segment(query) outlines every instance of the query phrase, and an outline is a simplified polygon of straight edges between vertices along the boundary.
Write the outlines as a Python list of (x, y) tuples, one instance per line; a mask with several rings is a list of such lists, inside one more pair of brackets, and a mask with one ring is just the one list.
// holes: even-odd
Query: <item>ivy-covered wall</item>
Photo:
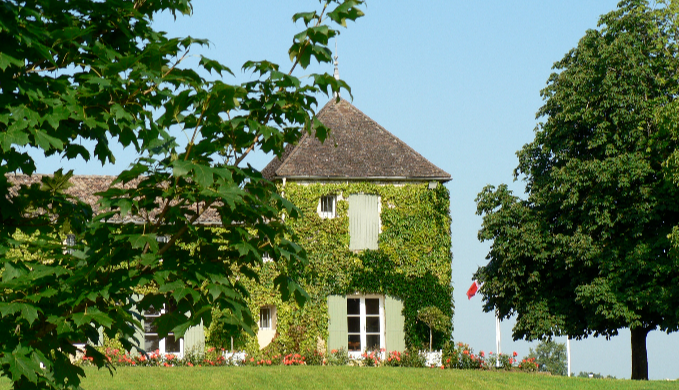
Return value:
[[(328, 321), (327, 296), (332, 294), (343, 295), (356, 293), (389, 295), (401, 299), (404, 305), (405, 337), (406, 345), (418, 347), (428, 344), (429, 334), (427, 326), (417, 320), (417, 310), (429, 306), (436, 306), (452, 319), (453, 310), (451, 276), (451, 248), (449, 202), (449, 191), (439, 183), (435, 189), (428, 189), (428, 183), (395, 185), (364, 182), (301, 184), (289, 181), (280, 188), (284, 195), (303, 211), (302, 218), (286, 220), (297, 234), (298, 241), (307, 251), (309, 263), (296, 277), (312, 299), (300, 309), (294, 302), (281, 302), (278, 292), (273, 288), (273, 263), (266, 263), (261, 271), (260, 282), (245, 281), (251, 294), (251, 307), (253, 315), (258, 315), (260, 306), (273, 305), (277, 307), (277, 335), (270, 347), (283, 352), (314, 349), (328, 337)], [(378, 250), (349, 251), (348, 196), (358, 193), (379, 195), (381, 200), (381, 230)], [(339, 197), (336, 207), (336, 218), (322, 220), (317, 213), (320, 196), (335, 195)], [(452, 321), (448, 330), (434, 335), (434, 346), (440, 346), (451, 337)], [(258, 349), (256, 336), (244, 340), (250, 350)]]

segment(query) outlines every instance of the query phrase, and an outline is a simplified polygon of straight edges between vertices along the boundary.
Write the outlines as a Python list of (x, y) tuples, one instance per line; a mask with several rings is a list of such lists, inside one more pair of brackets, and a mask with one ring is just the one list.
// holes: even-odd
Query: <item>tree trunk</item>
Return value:
[(645, 328), (636, 328), (631, 330), (631, 340), (632, 362), (632, 369), (631, 380), (648, 380), (648, 366), (646, 341), (649, 330)]
[(430, 345), (429, 351), (432, 352), (432, 330), (430, 326), (430, 340), (429, 347)]

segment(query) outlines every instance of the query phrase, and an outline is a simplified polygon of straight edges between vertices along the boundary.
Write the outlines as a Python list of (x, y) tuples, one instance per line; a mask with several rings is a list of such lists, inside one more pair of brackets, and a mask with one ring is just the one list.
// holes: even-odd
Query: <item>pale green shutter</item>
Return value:
[(205, 336), (203, 324), (201, 319), (201, 324), (196, 326), (191, 327), (185, 332), (184, 337), (184, 354), (190, 353), (191, 354), (202, 355), (204, 351), (205, 341)]
[(374, 250), (378, 249), (378, 240), (380, 219), (379, 210), (379, 198), (375, 195), (353, 194), (349, 196), (349, 221), (350, 239), (349, 250), (355, 250), (370, 249)]
[(348, 343), (347, 309), (346, 304), (346, 296), (330, 295), (327, 300), (328, 304), (328, 315), (329, 319), (328, 328), (328, 337), (327, 352), (335, 349), (339, 350), (341, 348), (347, 349)]
[(386, 347), (387, 351), (401, 351), (405, 350), (404, 319), (402, 312), (403, 308), (402, 302), (398, 299), (387, 296), (385, 298), (385, 316), (386, 338)]
[[(131, 351), (131, 354), (136, 355), (140, 353), (140, 352), (144, 350), (145, 343), (144, 334), (144, 328), (143, 330), (144, 323), (143, 318), (141, 322), (143, 326), (140, 328), (135, 327), (134, 339), (130, 341), (136, 347)], [(131, 298), (135, 303), (140, 301), (143, 297), (143, 295), (133, 294)], [(141, 314), (139, 310), (137, 310), (136, 305), (132, 305), (131, 311), (136, 314)]]
[(99, 341), (97, 345), (96, 343), (96, 346), (100, 347), (104, 345), (104, 334), (103, 327), (100, 326), (98, 329)]

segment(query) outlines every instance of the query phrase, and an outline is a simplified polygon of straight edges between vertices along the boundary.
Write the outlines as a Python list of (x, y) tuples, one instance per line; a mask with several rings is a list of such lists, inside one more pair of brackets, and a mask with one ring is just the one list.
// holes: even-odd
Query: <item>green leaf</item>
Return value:
[(20, 318), (26, 319), (30, 326), (38, 317), (38, 309), (34, 306), (30, 304), (24, 303), (15, 302), (11, 303), (0, 303), (0, 314), (4, 317), (18, 313), (20, 314)]
[(0, 52), (0, 68), (4, 71), (11, 65), (13, 65), (17, 67), (23, 67), (24, 65), (24, 61), (20, 60), (9, 55), (5, 52)]
[(3, 282), (8, 282), (18, 277), (24, 276), (28, 273), (25, 267), (21, 267), (20, 264), (14, 264), (8, 261), (4, 263), (4, 270), (2, 273), (2, 278)]
[(364, 2), (356, 0), (345, 0), (332, 11), (327, 14), (330, 19), (344, 27), (347, 27), (346, 22), (347, 19), (353, 21), (354, 21), (360, 17), (364, 16), (364, 13), (356, 7)]
[(182, 177), (186, 175), (193, 169), (194, 165), (192, 162), (188, 161), (181, 160), (177, 160), (172, 162), (173, 170), (173, 176), (176, 177)]
[(132, 249), (142, 249), (148, 244), (152, 252), (157, 252), (159, 248), (158, 247), (157, 236), (154, 234), (133, 234), (127, 235), (127, 239), (132, 245)]
[(42, 371), (38, 363), (35, 362), (30, 356), (31, 354), (29, 349), (24, 347), (19, 346), (10, 355), (7, 360), (9, 364), (9, 371), (11, 372), (13, 381), (18, 382), (22, 376), (26, 378), (33, 383), (37, 383), (37, 373)]
[(311, 11), (313, 12), (307, 12), (297, 13), (293, 15), (292, 20), (296, 23), (299, 19), (303, 19), (305, 26), (308, 26), (311, 21), (317, 19), (317, 15), (316, 11)]
[(4, 152), (10, 152), (12, 145), (21, 146), (26, 146), (29, 142), (29, 138), (28, 134), (21, 130), (9, 130), (5, 132), (0, 132), (0, 145)]
[(231, 70), (227, 67), (214, 60), (209, 59), (203, 56), (202, 55), (198, 65), (202, 66), (209, 72), (216, 71), (221, 77), (223, 71), (227, 72), (233, 76), (235, 76)]
[(63, 150), (63, 143), (60, 139), (53, 137), (49, 135), (45, 132), (38, 129), (36, 129), (34, 133), (36, 145), (45, 151), (49, 151), (52, 148), (59, 150)]
[(201, 187), (206, 188), (210, 187), (214, 183), (213, 174), (213, 169), (208, 166), (198, 164), (194, 164), (193, 167), (194, 177), (198, 183)]

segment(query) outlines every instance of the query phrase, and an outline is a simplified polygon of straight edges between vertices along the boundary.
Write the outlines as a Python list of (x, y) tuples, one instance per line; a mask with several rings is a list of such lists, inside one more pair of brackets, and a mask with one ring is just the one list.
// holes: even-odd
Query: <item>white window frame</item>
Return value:
[[(272, 329), (273, 327), (273, 315), (272, 317), (273, 312), (272, 308), (269, 306), (264, 306), (260, 307), (260, 313), (259, 328), (262, 329)], [(263, 314), (267, 312), (266, 324), (264, 323), (264, 319)]]
[[(172, 354), (176, 355), (179, 359), (183, 358), (184, 350), (184, 337), (179, 338), (180, 351), (166, 351), (166, 338), (160, 339), (158, 345), (159, 354), (164, 355), (168, 354)], [(166, 313), (166, 305), (164, 304), (162, 309), (152, 314), (146, 313), (145, 311), (143, 315), (145, 322), (147, 318), (157, 318)], [(146, 340), (147, 335), (154, 336), (158, 336), (157, 332), (146, 332), (146, 326), (144, 326), (144, 340)], [(154, 353), (155, 350), (151, 351), (145, 351), (148, 353)], [(171, 331), (168, 335), (175, 335)], [(145, 344), (143, 348), (146, 348)]]
[[(318, 207), (318, 214), (320, 218), (325, 219), (332, 219), (336, 217), (336, 213), (337, 197), (336, 195), (325, 195), (320, 197)], [(330, 211), (327, 210), (327, 207), (325, 207), (325, 211), (323, 207), (328, 206), (328, 202), (330, 207)]]
[[(380, 337), (380, 342), (379, 349), (384, 349), (386, 344), (385, 312), (384, 307), (384, 295), (377, 295), (373, 294), (365, 295), (356, 294), (345, 297), (348, 299), (360, 299), (360, 313), (358, 316), (360, 319), (360, 333), (361, 351), (349, 351), (349, 355), (354, 358), (359, 358), (363, 352), (366, 352), (367, 340), (367, 336), (378, 334)], [(369, 333), (366, 330), (367, 317), (365, 301), (367, 299), (379, 299), (379, 319), (380, 329), (378, 333), (373, 332)], [(355, 317), (357, 315), (349, 314), (347, 309), (347, 322), (349, 317)], [(358, 334), (353, 332), (349, 332), (347, 327), (347, 336)], [(347, 347), (348, 345), (348, 336), (347, 338)]]

